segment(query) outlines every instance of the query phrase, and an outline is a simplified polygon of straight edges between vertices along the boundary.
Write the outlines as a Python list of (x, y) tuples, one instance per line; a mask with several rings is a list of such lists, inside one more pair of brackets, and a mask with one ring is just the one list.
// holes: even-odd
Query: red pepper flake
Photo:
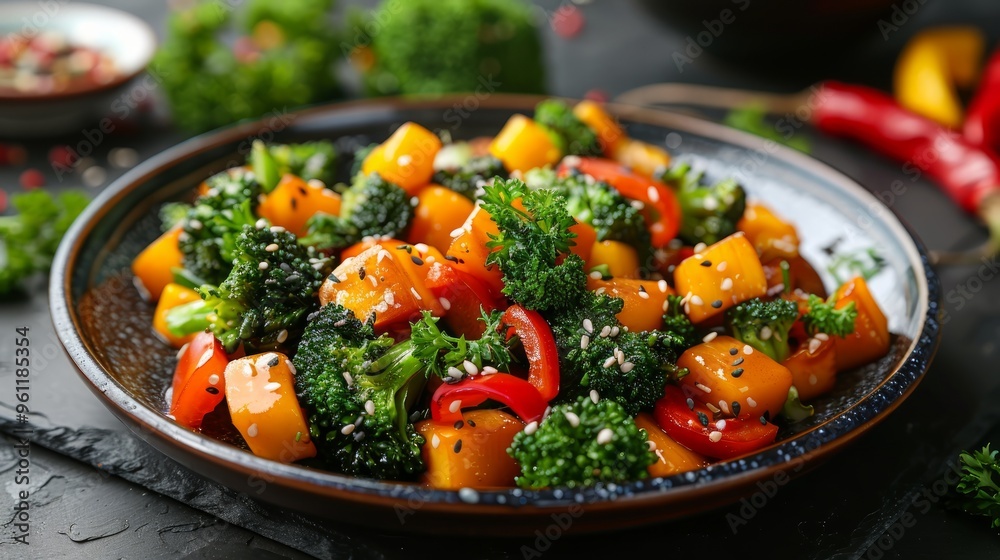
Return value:
[(551, 26), (555, 33), (561, 37), (567, 39), (577, 36), (582, 30), (585, 23), (585, 19), (581, 11), (574, 6), (570, 5), (563, 5), (556, 10), (551, 19)]
[(29, 190), (44, 186), (46, 180), (42, 172), (34, 168), (30, 168), (21, 173), (19, 180), (20, 184), (24, 189)]
[(48, 159), (53, 168), (57, 167), (68, 168), (72, 167), (76, 160), (78, 160), (77, 156), (68, 146), (62, 145), (57, 145), (50, 149), (48, 155)]

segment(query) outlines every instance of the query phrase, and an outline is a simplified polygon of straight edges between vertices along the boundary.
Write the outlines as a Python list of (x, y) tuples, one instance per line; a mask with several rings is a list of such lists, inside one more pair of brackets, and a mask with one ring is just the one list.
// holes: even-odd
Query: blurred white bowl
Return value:
[(0, 4), (0, 36), (17, 33), (30, 37), (39, 32), (56, 31), (64, 35), (70, 44), (92, 48), (109, 56), (115, 63), (118, 73), (111, 81), (78, 90), (31, 95), (0, 93), (0, 136), (9, 137), (47, 136), (80, 131), (110, 114), (133, 108), (134, 102), (125, 90), (126, 86), (146, 69), (156, 49), (156, 37), (152, 28), (140, 19), (128, 13), (108, 7), (74, 2), (17, 2)]

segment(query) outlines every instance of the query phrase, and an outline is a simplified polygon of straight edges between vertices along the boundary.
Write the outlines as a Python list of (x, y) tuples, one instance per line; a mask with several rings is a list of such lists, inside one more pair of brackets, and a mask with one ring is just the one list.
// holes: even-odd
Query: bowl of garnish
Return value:
[[(51, 6), (26, 2), (0, 5), (0, 134), (7, 136), (45, 136), (77, 130), (100, 120), (103, 115), (116, 113), (116, 100), (130, 82), (145, 70), (155, 50), (156, 39), (153, 30), (139, 18), (119, 10), (96, 5), (55, 3)], [(131, 106), (123, 99), (120, 104), (122, 108)]]

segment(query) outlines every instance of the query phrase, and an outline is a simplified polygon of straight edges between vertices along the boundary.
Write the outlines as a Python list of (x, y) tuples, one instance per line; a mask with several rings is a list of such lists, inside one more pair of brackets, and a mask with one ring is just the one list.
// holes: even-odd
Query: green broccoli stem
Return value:
[(372, 363), (370, 369), (373, 373), (359, 380), (363, 387), (383, 394), (391, 394), (399, 433), (405, 440), (407, 436), (408, 412), (420, 398), (427, 379), (425, 375), (419, 375), (424, 370), (425, 364), (415, 357), (415, 346), (408, 340), (393, 346), (384, 354)]
[(204, 331), (211, 326), (207, 316), (212, 312), (212, 308), (203, 300), (199, 300), (183, 304), (175, 307), (169, 310), (166, 315), (166, 322), (167, 328), (174, 336), (184, 336)]

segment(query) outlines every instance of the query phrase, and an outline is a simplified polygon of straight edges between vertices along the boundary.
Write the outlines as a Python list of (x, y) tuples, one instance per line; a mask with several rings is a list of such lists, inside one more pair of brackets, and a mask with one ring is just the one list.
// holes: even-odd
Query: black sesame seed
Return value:
[(472, 420), (470, 420), (467, 422), (469, 426), (475, 428), (476, 426), (475, 422)]
[(302, 196), (307, 196), (308, 194), (308, 192), (304, 187), (300, 186), (297, 188)]
[(721, 300), (716, 300), (711, 303), (712, 308), (718, 309), (722, 307), (723, 303)]
[(701, 424), (705, 427), (707, 427), (709, 422), (708, 417), (704, 413), (699, 411), (697, 415)]
[(458, 259), (455, 257), (451, 255), (447, 255), (446, 254), (445, 259), (452, 262), (458, 262)]
[(411, 258), (412, 262), (418, 266), (422, 266), (424, 263), (424, 261), (418, 257), (412, 254)]
[(290, 201), (290, 204), (293, 211), (296, 210), (297, 210), (297, 198), (293, 197), (292, 197)]
[(737, 368), (731, 372), (731, 374), (734, 378), (738, 378), (739, 377), (744, 373), (744, 369), (742, 368)]
[(460, 439), (458, 440), (457, 440), (453, 448), (455, 453), (459, 453), (461, 451), (462, 445), (462, 440)]
[(645, 286), (640, 285), (639, 287), (639, 291), (645, 293), (646, 291), (647, 290), (643, 287)]
[(734, 356), (738, 354), (738, 349), (736, 348), (731, 348), (729, 352), (730, 354)]
[(273, 367), (277, 366), (279, 362), (279, 359), (276, 355), (275, 357), (271, 359), (268, 363), (268, 367)]
[(338, 277), (333, 273), (332, 273), (328, 276), (327, 280), (333, 283), (340, 283), (340, 281)]
[(704, 267), (710, 267), (712, 266), (712, 262), (710, 260), (706, 260), (700, 263), (700, 265)]
[(765, 425), (768, 423), (767, 419), (763, 416), (762, 415), (759, 419), (761, 424), (764, 425)]
[(738, 358), (732, 362), (732, 366), (737, 366), (741, 365), (744, 361), (744, 357), (740, 357)]
[(366, 271), (364, 267), (361, 267), (359, 271), (359, 278), (360, 280), (364, 280), (366, 276)]
[(206, 388), (206, 391), (210, 394), (215, 395), (219, 394), (219, 390), (215, 387), (211, 386)]
[(741, 407), (739, 403), (737, 401), (733, 401), (731, 404), (731, 408), (735, 416), (739, 416), (740, 410), (741, 412)]
[(457, 430), (462, 429), (464, 426), (464, 422), (461, 420), (459, 420), (455, 422), (454, 427)]
[(687, 398), (686, 403), (689, 409), (692, 410), (694, 409), (694, 404), (695, 406), (694, 400), (691, 398)]

